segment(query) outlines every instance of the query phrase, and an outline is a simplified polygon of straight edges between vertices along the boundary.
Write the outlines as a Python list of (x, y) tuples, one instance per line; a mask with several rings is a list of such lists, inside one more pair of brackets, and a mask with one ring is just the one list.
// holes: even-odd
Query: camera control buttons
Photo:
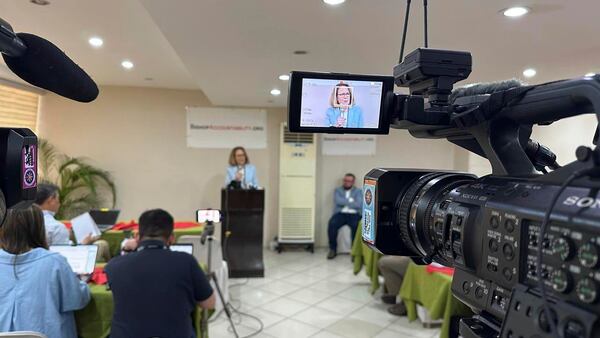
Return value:
[(492, 252), (497, 252), (499, 247), (498, 241), (495, 239), (490, 239), (489, 242), (489, 247)]
[(584, 267), (591, 268), (595, 267), (597, 265), (599, 258), (599, 253), (598, 249), (596, 245), (590, 242), (588, 242), (580, 247), (578, 254), (578, 257), (581, 263)]
[(589, 304), (594, 303), (598, 300), (598, 295), (599, 291), (596, 282), (589, 278), (583, 278), (577, 285), (576, 290), (578, 298), (581, 301)]
[(584, 325), (579, 321), (575, 319), (569, 319), (564, 326), (564, 331), (563, 336), (566, 337), (584, 337), (586, 334), (586, 330), (585, 325)]
[(506, 219), (505, 223), (504, 224), (505, 229), (508, 233), (512, 233), (515, 230), (516, 224), (515, 220), (511, 219)]
[(471, 286), (469, 281), (464, 281), (462, 285), (463, 292), (466, 294), (470, 294), (469, 293), (471, 289)]
[(573, 251), (573, 247), (572, 243), (570, 239), (563, 236), (555, 238), (552, 242), (552, 248), (553, 254), (559, 257), (563, 261), (567, 261), (572, 257)]
[(512, 271), (508, 268), (504, 268), (502, 272), (502, 273), (504, 277), (507, 281), (511, 281), (513, 279), (513, 275)]
[(567, 293), (571, 290), (572, 279), (570, 275), (567, 271), (560, 269), (555, 269), (550, 276), (550, 280), (552, 284), (553, 289), (558, 292), (563, 293)]
[(495, 229), (498, 228), (500, 221), (498, 216), (492, 216), (490, 219), (490, 226)]
[(514, 258), (514, 249), (512, 245), (508, 243), (505, 243), (503, 246), (502, 250), (505, 258), (510, 261), (511, 260)]

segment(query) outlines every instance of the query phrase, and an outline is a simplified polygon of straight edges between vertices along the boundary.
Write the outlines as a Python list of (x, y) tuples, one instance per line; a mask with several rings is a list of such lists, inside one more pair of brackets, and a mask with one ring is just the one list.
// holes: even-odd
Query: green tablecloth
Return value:
[[(125, 232), (117, 230), (110, 230), (102, 233), (101, 238), (107, 241), (109, 245), (112, 257), (119, 255), (122, 241), (125, 239)], [(174, 229), (174, 234), (176, 239), (184, 235), (202, 235), (203, 226), (197, 226), (195, 227), (186, 228), (178, 229)]]
[(454, 297), (451, 292), (452, 277), (441, 273), (428, 273), (425, 266), (421, 266), (411, 263), (406, 271), (399, 294), (406, 306), (408, 319), (413, 322), (417, 317), (416, 306), (417, 302), (427, 309), (429, 316), (433, 319), (443, 319), (440, 338), (449, 338), (450, 321), (452, 316), (471, 316), (472, 312), (468, 307)]
[[(353, 271), (355, 275), (358, 274), (364, 265), (366, 275), (371, 279), (371, 293), (375, 293), (379, 288), (379, 273), (377, 263), (382, 254), (378, 253), (374, 251), (362, 242), (361, 233), (357, 230), (353, 243), (351, 253), (353, 260), (354, 267)], [(360, 223), (359, 225), (359, 231), (360, 229)]]
[[(80, 338), (106, 338), (110, 333), (113, 311), (113, 303), (112, 292), (106, 289), (106, 285), (96, 285), (90, 284), (91, 300), (85, 308), (75, 312), (75, 317), (77, 328), (77, 333)], [(197, 337), (201, 337), (201, 310), (197, 309), (193, 314), (193, 322)]]

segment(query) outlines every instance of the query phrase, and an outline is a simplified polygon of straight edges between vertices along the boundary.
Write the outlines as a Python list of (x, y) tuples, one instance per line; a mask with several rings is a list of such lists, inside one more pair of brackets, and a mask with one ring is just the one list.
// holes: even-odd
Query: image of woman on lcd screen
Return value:
[(325, 125), (330, 127), (345, 128), (363, 128), (363, 114), (361, 108), (355, 104), (355, 99), (352, 87), (345, 83), (341, 82), (334, 86), (331, 94), (330, 101), (331, 107), (327, 109), (326, 116)]

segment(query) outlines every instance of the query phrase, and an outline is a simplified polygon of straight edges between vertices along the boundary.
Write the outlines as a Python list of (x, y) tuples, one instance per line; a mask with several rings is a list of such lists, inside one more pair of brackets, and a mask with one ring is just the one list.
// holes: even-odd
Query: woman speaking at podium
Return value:
[(251, 189), (258, 188), (258, 183), (256, 175), (256, 167), (248, 162), (250, 162), (245, 149), (239, 146), (232, 149), (229, 158), (229, 166), (227, 170), (225, 182), (225, 186), (231, 188)]

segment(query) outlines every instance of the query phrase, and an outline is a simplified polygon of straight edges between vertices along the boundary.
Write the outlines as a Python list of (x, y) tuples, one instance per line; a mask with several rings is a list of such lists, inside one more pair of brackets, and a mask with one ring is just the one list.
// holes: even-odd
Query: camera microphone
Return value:
[(64, 97), (81, 102), (91, 102), (98, 96), (99, 92), (97, 85), (84, 70), (76, 64), (62, 51), (56, 46), (47, 40), (35, 35), (26, 33), (14, 33), (11, 26), (5, 21), (0, 18), (0, 51), (9, 69), (22, 79), (33, 85), (53, 92)]

